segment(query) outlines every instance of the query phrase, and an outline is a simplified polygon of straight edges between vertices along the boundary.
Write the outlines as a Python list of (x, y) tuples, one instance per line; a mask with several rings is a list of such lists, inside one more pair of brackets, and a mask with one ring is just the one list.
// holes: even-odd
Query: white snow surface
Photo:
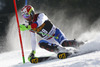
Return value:
[[(27, 58), (30, 53), (31, 50), (26, 50), (24, 51), (25, 55), (25, 59), (26, 63), (24, 65), (23, 63), (21, 53), (21, 51), (14, 51), (2, 53), (0, 55), (0, 67), (100, 67), (100, 33), (97, 35), (96, 36), (91, 36), (91, 35), (93, 35), (89, 33), (89, 35), (87, 36), (86, 34), (85, 36), (85, 34), (80, 37), (81, 38), (84, 40), (84, 36), (85, 37), (89, 37), (90, 34), (90, 38), (91, 39), (87, 38), (89, 41), (83, 45), (81, 47), (80, 45), (79, 51), (79, 55), (77, 56), (71, 57), (66, 59), (60, 60), (62, 59), (56, 59), (43, 62), (35, 64), (31, 64), (28, 60)], [(54, 53), (43, 50), (45, 49), (38, 48), (36, 51), (36, 56), (43, 56), (50, 55), (54, 54)]]
[[(100, 67), (100, 51), (98, 50), (91, 52), (92, 48), (91, 50), (87, 50), (89, 47), (86, 49), (81, 51), (80, 53), (81, 55), (76, 56), (61, 60), (62, 59), (56, 59), (43, 62), (35, 64), (30, 64), (32, 63), (28, 62), (27, 58), (30, 52), (29, 50), (25, 51), (25, 56), (26, 62), (27, 63), (23, 64), (21, 55), (21, 51), (15, 51), (7, 52), (0, 54), (0, 67)], [(53, 54), (53, 53), (46, 51), (43, 49), (37, 49), (36, 57), (37, 56), (44, 56), (48, 54), (48, 55)], [(97, 47), (94, 49), (99, 49)], [(88, 52), (85, 54), (83, 53)], [(85, 48), (83, 47), (82, 47), (83, 49)], [(92, 53), (87, 53), (90, 52)], [(99, 46), (98, 44), (97, 46)]]

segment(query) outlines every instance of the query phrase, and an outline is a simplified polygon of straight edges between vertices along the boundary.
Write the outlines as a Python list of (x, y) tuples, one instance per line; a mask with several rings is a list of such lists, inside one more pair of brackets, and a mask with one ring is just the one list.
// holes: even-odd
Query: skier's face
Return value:
[(26, 20), (31, 21), (32, 21), (32, 17), (30, 16), (29, 18), (25, 18)]
[(25, 18), (27, 21), (31, 21), (32, 20), (32, 16), (27, 14), (23, 14), (25, 15), (22, 15), (24, 19)]

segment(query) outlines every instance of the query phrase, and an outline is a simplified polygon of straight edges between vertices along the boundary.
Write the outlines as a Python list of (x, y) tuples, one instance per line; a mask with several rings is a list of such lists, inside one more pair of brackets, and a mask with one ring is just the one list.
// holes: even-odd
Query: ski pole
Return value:
[(37, 33), (44, 35), (51, 37), (53, 37), (57, 39), (59, 38), (48, 34), (47, 34), (40, 32)]
[[(58, 39), (58, 36), (54, 36), (44, 33), (40, 32), (36, 32), (43, 35), (45, 35), (51, 37), (53, 37), (57, 39)], [(34, 31), (32, 29), (28, 29), (26, 30), (31, 30)], [(31, 26), (28, 27), (31, 28)]]
[[(27, 29), (25, 25), (21, 25), (19, 26), (24, 29), (23, 31), (28, 30), (35, 31), (32, 29), (31, 28), (30, 24), (29, 26), (28, 24)], [(41, 32), (36, 32), (43, 35), (45, 35), (51, 37), (53, 37), (57, 39), (58, 39), (58, 36), (55, 36), (51, 35)]]
[(27, 5), (27, 0), (25, 0), (25, 5)]
[(19, 24), (19, 21), (17, 11), (16, 0), (13, 0), (14, 4), (15, 11), (16, 17), (18, 28), (19, 36), (20, 42), (22, 53), (23, 64), (24, 62), (25, 64), (25, 60), (23, 47), (21, 35)]

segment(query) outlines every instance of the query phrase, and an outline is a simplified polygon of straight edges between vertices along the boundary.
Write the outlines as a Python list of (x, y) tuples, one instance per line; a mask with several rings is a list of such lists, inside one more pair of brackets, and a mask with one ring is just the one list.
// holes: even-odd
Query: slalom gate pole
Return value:
[(19, 24), (19, 21), (17, 11), (16, 0), (13, 0), (14, 4), (15, 11), (17, 23), (19, 35), (20, 42), (22, 53), (23, 65), (25, 62), (25, 60), (23, 47), (21, 35)]

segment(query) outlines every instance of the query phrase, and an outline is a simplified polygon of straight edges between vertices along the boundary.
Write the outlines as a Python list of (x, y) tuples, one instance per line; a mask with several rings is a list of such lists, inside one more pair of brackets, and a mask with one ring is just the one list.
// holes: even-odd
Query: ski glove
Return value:
[(30, 25), (26, 26), (23, 24), (20, 25), (20, 29), (21, 31), (30, 30), (31, 28), (31, 26)]
[(31, 59), (35, 57), (35, 55), (36, 51), (32, 51), (29, 56), (28, 59), (31, 63)]

